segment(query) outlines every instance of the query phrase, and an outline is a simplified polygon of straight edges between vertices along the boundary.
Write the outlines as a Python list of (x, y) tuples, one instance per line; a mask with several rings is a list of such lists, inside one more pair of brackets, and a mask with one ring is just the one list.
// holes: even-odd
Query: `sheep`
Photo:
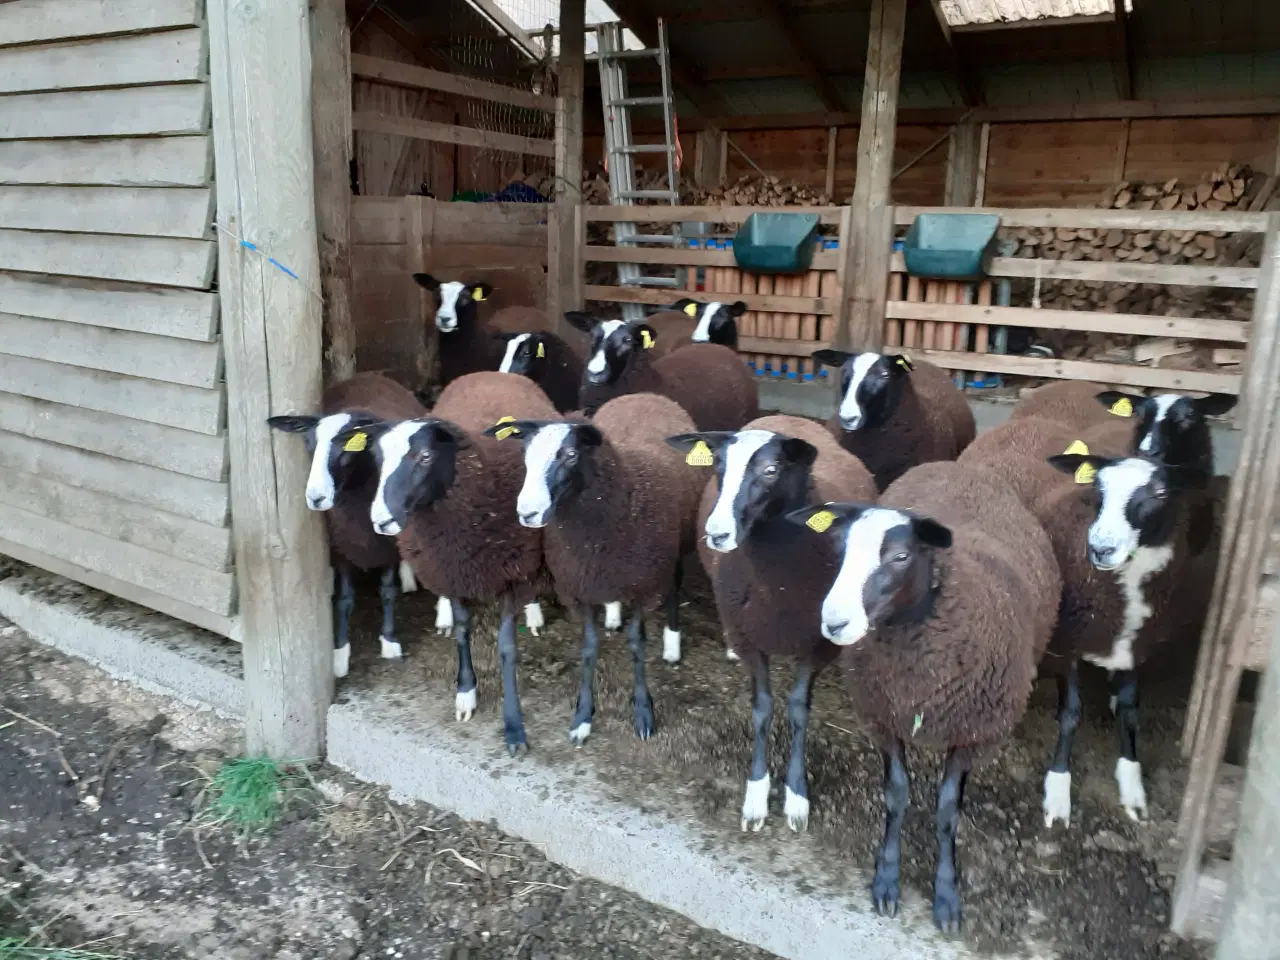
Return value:
[(565, 413), (576, 410), (578, 403), (579, 389), (583, 376), (583, 361), (561, 337), (544, 331), (514, 333), (494, 333), (494, 337), (502, 343), (503, 353), (497, 368), (499, 372), (512, 373), (528, 377), (542, 388), (558, 411)]
[(515, 506), (522, 527), (542, 531), (546, 563), (563, 606), (579, 611), (584, 625), (581, 685), (568, 737), (580, 748), (590, 735), (594, 710), (593, 679), (598, 643), (593, 606), (613, 602), (633, 605), (627, 636), (635, 668), (634, 727), (639, 738), (646, 741), (655, 731), (653, 704), (645, 679), (645, 609), (662, 602), (666, 611), (663, 658), (672, 663), (681, 657), (678, 614), (683, 555), (692, 549), (694, 520), (701, 483), (682, 466), (662, 441), (668, 433), (692, 430), (692, 420), (674, 401), (650, 394), (632, 394), (615, 399), (602, 406), (591, 422), (518, 420), (499, 429), (515, 429), (523, 444), (525, 475)]
[(718, 302), (702, 303), (685, 297), (668, 309), (650, 315), (645, 320), (655, 331), (655, 359), (693, 342), (715, 343), (736, 350), (738, 341), (738, 320), (746, 310), (745, 302), (724, 303)]
[(399, 659), (403, 650), (396, 637), (394, 612), (397, 570), (403, 593), (417, 589), (410, 567), (401, 561), (394, 539), (376, 534), (367, 520), (376, 485), (376, 471), (372, 454), (367, 449), (367, 436), (356, 432), (342, 445), (335, 442), (337, 434), (388, 418), (415, 417), (425, 412), (412, 393), (394, 381), (380, 374), (362, 373), (325, 389), (320, 416), (288, 415), (269, 417), (268, 424), (279, 431), (302, 434), (312, 458), (305, 498), (309, 509), (324, 512), (336, 580), (333, 666), (335, 678), (347, 677), (350, 659), (349, 618), (354, 605), (353, 570), (382, 570), (380, 592), (384, 616), (380, 638), (382, 658)]
[(945, 768), (938, 794), (936, 821), (938, 848), (932, 915), (936, 927), (951, 934), (960, 928), (961, 910), (955, 854), (956, 834), (967, 776), (982, 754), (1008, 737), (1025, 712), (1039, 659), (1050, 640), (1057, 614), (1060, 576), (1048, 535), (1007, 484), (979, 467), (966, 463), (934, 462), (914, 467), (883, 492), (879, 505), (840, 503), (806, 507), (788, 514), (789, 521), (823, 533), (841, 556), (839, 570), (821, 604), (821, 633), (841, 649), (840, 664), (856, 710), (866, 719), (884, 753), (886, 828), (870, 893), (877, 912), (893, 916), (899, 907), (900, 836), (909, 790), (904, 743), (945, 751)]
[(1100, 385), (1082, 381), (1065, 380), (1052, 382), (1028, 391), (1017, 403), (1010, 415), (1011, 421), (1026, 417), (1037, 417), (1066, 424), (1081, 430), (1108, 421), (1108, 412), (1099, 404), (1098, 397), (1103, 389)]
[(1134, 425), (1133, 453), (1152, 457), (1170, 465), (1193, 467), (1211, 476), (1214, 471), (1212, 438), (1206, 416), (1223, 416), (1235, 406), (1237, 397), (1224, 394), (1212, 394), (1199, 399), (1171, 393), (1146, 397), (1114, 391), (1101, 391), (1094, 399), (1114, 415), (1132, 418)]
[(542, 562), (541, 533), (518, 525), (510, 507), (519, 492), (519, 452), (484, 436), (483, 429), (506, 417), (556, 419), (556, 410), (537, 386), (525, 378), (494, 372), (481, 372), (461, 377), (444, 389), (431, 416), (368, 427), (378, 466), (378, 483), (369, 514), (376, 532), (397, 536), (401, 553), (423, 585), (452, 600), (459, 657), (456, 704), (457, 720), (469, 720), (476, 707), (476, 684), (470, 656), (470, 618), (465, 602), (502, 601), (498, 646), (503, 676), (504, 741), (513, 757), (529, 748), (516, 685), (515, 613), (522, 601), (528, 616)]
[(565, 318), (578, 329), (592, 333), (592, 344), (579, 401), (589, 415), (611, 398), (631, 393), (652, 392), (674, 399), (690, 416), (699, 430), (734, 430), (759, 415), (756, 383), (736, 353), (720, 345), (699, 343), (686, 346), (654, 361), (649, 352), (656, 343), (655, 330), (643, 321), (597, 320), (582, 312), (568, 312)]
[(824, 499), (873, 499), (876, 492), (872, 474), (819, 424), (792, 416), (769, 416), (752, 421), (740, 432), (699, 432), (670, 437), (668, 443), (685, 452), (690, 465), (716, 467), (702, 500), (699, 529), (705, 532), (704, 563), (712, 579), (718, 612), (731, 647), (750, 667), (753, 686), (753, 752), (741, 813), (741, 829), (759, 831), (767, 820), (771, 781), (766, 760), (772, 705), (769, 670), (770, 656), (793, 657), (796, 681), (787, 706), (792, 740), (784, 790), (784, 812), (791, 831), (806, 830), (810, 808), (805, 759), (805, 740), (813, 679), (835, 657), (836, 649), (822, 637), (813, 613), (835, 568), (834, 553), (814, 544), (783, 518), (790, 511)]
[(833, 349), (814, 351), (813, 360), (842, 370), (841, 401), (828, 426), (846, 450), (858, 456), (875, 477), (881, 491), (913, 466), (926, 462), (955, 459), (975, 437), (975, 421), (967, 402), (946, 373), (926, 361), (913, 362), (903, 354), (851, 353)]

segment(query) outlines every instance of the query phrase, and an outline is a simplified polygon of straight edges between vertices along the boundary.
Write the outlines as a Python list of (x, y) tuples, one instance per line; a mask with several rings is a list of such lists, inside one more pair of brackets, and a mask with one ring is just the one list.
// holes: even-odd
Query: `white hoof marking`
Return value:
[(380, 637), (381, 651), (381, 657), (385, 659), (402, 659), (402, 648), (399, 642), (389, 640), (384, 637)]
[(749, 829), (754, 832), (758, 832), (763, 828), (768, 816), (768, 799), (770, 787), (770, 776), (767, 774), (759, 780), (748, 780), (742, 808), (741, 828), (744, 833)]
[(726, 647), (726, 658), (727, 660), (736, 662), (741, 660), (740, 656), (734, 651), (732, 647)]
[(604, 626), (606, 630), (615, 631), (621, 629), (622, 623), (622, 606), (621, 602), (605, 603)]
[(664, 626), (663, 635), (663, 651), (662, 656), (663, 660), (669, 663), (678, 663), (681, 658), (681, 633)]
[(438, 634), (446, 634), (452, 631), (454, 625), (452, 604), (448, 597), (440, 597), (437, 602), (435, 626)]
[(1147, 802), (1142, 777), (1141, 762), (1120, 758), (1117, 762), (1115, 776), (1119, 789), (1121, 803), (1130, 818), (1140, 822), (1145, 820), (1147, 815)]
[(1071, 808), (1071, 773), (1048, 771), (1045, 776), (1043, 809), (1046, 827), (1052, 827), (1059, 819), (1065, 825), (1069, 824)]
[(785, 786), (785, 793), (784, 812), (786, 816), (789, 828), (795, 833), (806, 832), (809, 815), (810, 805), (807, 798), (794, 793), (789, 786)]
[(524, 616), (526, 625), (530, 631), (535, 637), (539, 635), (539, 631), (545, 626), (545, 622), (542, 609), (539, 602), (535, 602), (524, 605)]
[(418, 583), (411, 567), (407, 562), (401, 561), (399, 565), (399, 576), (402, 593), (410, 593), (418, 590)]
[(343, 678), (347, 676), (349, 672), (350, 650), (350, 645), (348, 644), (341, 647), (334, 648), (333, 655), (333, 672), (335, 678)]
[(574, 742), (575, 746), (581, 748), (588, 738), (591, 732), (591, 722), (588, 721), (580, 724), (570, 732), (570, 739)]
[(469, 691), (456, 693), (455, 704), (455, 717), (458, 722), (465, 722), (471, 719), (477, 707), (477, 690), (474, 688)]

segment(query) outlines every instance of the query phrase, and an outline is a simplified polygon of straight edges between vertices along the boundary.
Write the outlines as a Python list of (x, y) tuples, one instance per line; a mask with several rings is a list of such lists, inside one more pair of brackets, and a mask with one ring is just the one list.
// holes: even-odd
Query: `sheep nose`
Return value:
[(528, 527), (533, 527), (538, 526), (541, 519), (541, 513), (538, 511), (532, 511), (530, 512), (523, 512), (519, 514), (519, 518), (522, 525)]
[(713, 549), (722, 550), (728, 546), (730, 539), (730, 533), (709, 533), (707, 536), (708, 543)]
[(379, 534), (386, 535), (394, 535), (398, 534), (400, 530), (399, 526), (394, 519), (388, 519), (375, 522), (375, 529)]
[(834, 639), (840, 636), (849, 625), (850, 620), (847, 619), (838, 621), (824, 620), (823, 624), (824, 628), (824, 635), (829, 639)]
[(309, 507), (314, 510), (318, 510), (324, 502), (324, 497), (319, 495), (313, 495), (308, 498)]
[(852, 417), (841, 417), (841, 425), (844, 430), (852, 432), (860, 428), (862, 421), (862, 416), (856, 416)]
[(1114, 566), (1114, 562), (1118, 552), (1117, 548), (1110, 546), (1096, 546), (1090, 545), (1089, 550), (1089, 558), (1092, 565), (1101, 568), (1108, 568)]

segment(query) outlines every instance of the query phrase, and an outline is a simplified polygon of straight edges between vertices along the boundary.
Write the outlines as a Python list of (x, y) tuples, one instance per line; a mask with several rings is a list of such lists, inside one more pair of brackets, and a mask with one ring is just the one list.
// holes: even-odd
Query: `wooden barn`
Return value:
[[(518, 22), (500, 0), (10, 0), (0, 3), (0, 554), (237, 642), (242, 653), (248, 750), (280, 757), (322, 757), (332, 691), (330, 573), (322, 523), (301, 501), (308, 463), (301, 445), (268, 429), (268, 415), (315, 410), (324, 382), (381, 369), (415, 388), (431, 385), (435, 348), (417, 270), (493, 283), (493, 307), (533, 303), (557, 318), (567, 309), (660, 306), (683, 294), (746, 302), (739, 349), (777, 408), (826, 402), (832, 385), (808, 356), (821, 346), (899, 347), (950, 370), (976, 399), (1010, 378), (1084, 379), (1142, 389), (1239, 394), (1240, 451), (1226, 508), (1214, 602), (1201, 646), (1182, 747), (1191, 762), (1180, 821), (1183, 856), (1171, 919), (1177, 933), (1214, 933), (1225, 914), (1225, 942), (1238, 950), (1280, 884), (1263, 853), (1279, 807), (1260, 784), (1280, 766), (1280, 694), (1270, 673), (1262, 685), (1236, 854), (1229, 863), (1205, 856), (1207, 830), (1242, 677), (1263, 672), (1275, 643), (1280, 547), (1275, 501), (1280, 474), (1280, 5), (1252, 0), (687, 0), (613, 0), (610, 6), (640, 44), (665, 56), (622, 60), (636, 105), (630, 150), (606, 155), (597, 34), (582, 0), (549, 1), (547, 23)], [(982, 282), (926, 282), (907, 275), (901, 244), (920, 214), (995, 213), (1001, 246)], [(822, 239), (808, 275), (772, 277), (741, 272), (728, 241), (753, 212), (816, 213)], [(668, 245), (618, 244), (625, 223), (674, 234)], [(635, 155), (633, 196), (611, 193), (607, 168)], [(629, 282), (625, 267), (661, 282)]]

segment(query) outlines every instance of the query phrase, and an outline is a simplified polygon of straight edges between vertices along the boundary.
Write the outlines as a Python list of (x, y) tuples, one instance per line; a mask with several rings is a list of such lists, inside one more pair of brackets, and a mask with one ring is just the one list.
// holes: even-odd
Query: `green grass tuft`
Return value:
[(214, 776), (208, 788), (208, 805), (206, 811), (209, 819), (217, 823), (231, 823), (243, 833), (268, 829), (279, 820), (289, 794), (305, 784), (305, 779), (282, 770), (282, 765), (265, 758), (241, 758), (225, 762)]
[(10, 937), (0, 938), (0, 960), (125, 960), (117, 955), (111, 955), (77, 949), (33, 945), (29, 938), (22, 940)]

